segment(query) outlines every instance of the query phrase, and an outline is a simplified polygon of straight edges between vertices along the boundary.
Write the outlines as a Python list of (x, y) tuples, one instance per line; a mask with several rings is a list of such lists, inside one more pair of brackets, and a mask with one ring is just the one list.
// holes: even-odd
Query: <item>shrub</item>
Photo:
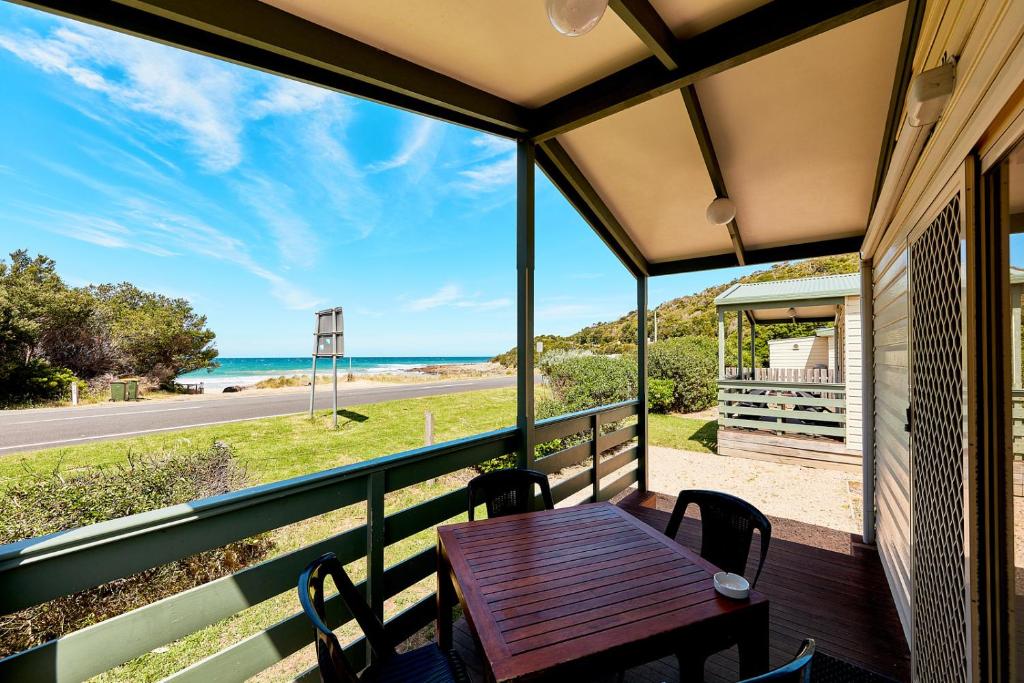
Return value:
[(671, 379), (650, 379), (648, 389), (648, 401), (650, 410), (659, 413), (665, 413), (672, 409), (675, 399), (675, 381)]
[[(11, 484), (0, 499), (0, 545), (227, 492), (246, 485), (246, 475), (233, 458), (229, 447), (219, 441), (206, 450), (142, 458), (129, 457), (127, 465), (91, 468), (71, 474), (60, 473), (32, 474)], [(273, 546), (268, 536), (261, 535), (198, 554), (42, 604), (0, 617), (0, 657), (20, 651), (233, 572), (264, 558)]]
[(651, 345), (648, 352), (648, 365), (650, 378), (660, 380), (672, 380), (675, 384), (671, 408), (683, 412), (694, 412), (713, 406), (717, 399), (717, 342), (713, 339), (691, 336), (668, 339)]
[(547, 379), (556, 400), (561, 403), (566, 412), (573, 412), (633, 399), (637, 397), (637, 370), (635, 358), (627, 356), (614, 357), (568, 352), (546, 356), (540, 366), (541, 371)]
[(34, 359), (26, 363), (12, 363), (0, 366), (0, 408), (34, 404), (66, 398), (70, 393), (70, 385), (78, 381), (74, 374), (67, 368), (52, 366), (44, 360)]

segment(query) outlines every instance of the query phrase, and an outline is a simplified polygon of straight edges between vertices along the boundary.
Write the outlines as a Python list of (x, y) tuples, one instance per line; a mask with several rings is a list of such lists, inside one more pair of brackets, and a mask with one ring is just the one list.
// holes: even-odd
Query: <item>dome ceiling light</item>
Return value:
[(549, 20), (555, 29), (566, 36), (575, 37), (581, 36), (589, 32), (598, 24), (609, 4), (609, 0), (546, 0), (546, 7)]
[(729, 223), (735, 219), (736, 213), (736, 203), (727, 197), (718, 197), (709, 204), (706, 211), (706, 217), (709, 223), (717, 225), (724, 225)]

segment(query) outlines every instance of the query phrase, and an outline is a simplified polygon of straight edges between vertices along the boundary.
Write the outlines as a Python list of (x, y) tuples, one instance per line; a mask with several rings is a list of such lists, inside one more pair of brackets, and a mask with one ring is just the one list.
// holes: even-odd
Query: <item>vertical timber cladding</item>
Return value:
[(968, 682), (967, 603), (967, 577), (965, 525), (964, 438), (961, 272), (961, 194), (957, 192), (910, 245), (910, 392), (912, 524), (912, 614), (914, 650), (914, 679), (927, 683)]

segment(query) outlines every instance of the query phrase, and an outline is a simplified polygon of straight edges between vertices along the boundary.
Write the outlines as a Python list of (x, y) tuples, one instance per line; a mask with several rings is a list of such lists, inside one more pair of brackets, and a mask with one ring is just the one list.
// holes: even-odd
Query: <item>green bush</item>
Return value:
[[(229, 492), (247, 484), (245, 472), (237, 465), (228, 446), (216, 442), (207, 450), (128, 459), (126, 466), (96, 467), (72, 473), (33, 473), (11, 484), (0, 498), (0, 545)], [(198, 554), (34, 607), (0, 617), (0, 657), (9, 655), (236, 571), (264, 558), (273, 546), (268, 536), (261, 535)]]
[(72, 372), (66, 368), (53, 366), (41, 359), (33, 359), (26, 363), (9, 363), (0, 365), (0, 408), (29, 405), (64, 399), (70, 395), (70, 386), (78, 380)]
[(675, 381), (671, 379), (650, 379), (648, 389), (648, 402), (650, 410), (657, 413), (665, 413), (672, 409), (675, 399)]
[(672, 380), (675, 384), (671, 409), (683, 412), (693, 412), (705, 409), (715, 404), (717, 397), (717, 342), (713, 339), (691, 336), (664, 340), (650, 346), (648, 353), (649, 376), (654, 380)]
[(547, 381), (555, 398), (568, 413), (637, 398), (637, 373), (636, 358), (628, 356), (615, 357), (568, 352), (546, 355), (539, 367)]

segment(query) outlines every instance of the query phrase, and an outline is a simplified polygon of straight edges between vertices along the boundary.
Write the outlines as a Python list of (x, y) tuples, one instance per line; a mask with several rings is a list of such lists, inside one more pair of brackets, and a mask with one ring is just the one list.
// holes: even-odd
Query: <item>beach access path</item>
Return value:
[[(117, 438), (306, 412), (309, 406), (309, 390), (303, 388), (296, 391), (276, 390), (234, 394), (216, 394), (161, 400), (102, 404), (74, 407), (0, 411), (0, 457), (8, 454)], [(338, 407), (514, 386), (516, 382), (514, 375), (488, 378), (371, 386), (339, 390)], [(321, 389), (318, 382), (316, 410), (330, 410), (332, 403), (330, 383)]]

